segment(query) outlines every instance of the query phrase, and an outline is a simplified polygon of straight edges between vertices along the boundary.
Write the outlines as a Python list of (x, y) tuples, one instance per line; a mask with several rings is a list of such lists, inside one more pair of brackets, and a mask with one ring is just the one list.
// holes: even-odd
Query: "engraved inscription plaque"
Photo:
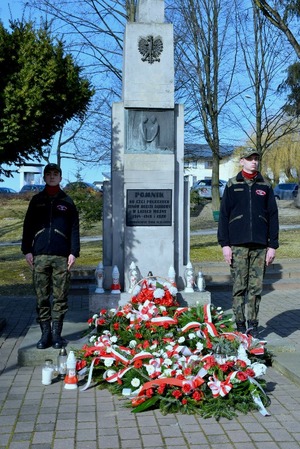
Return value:
[(126, 226), (172, 226), (172, 189), (128, 189), (126, 197)]

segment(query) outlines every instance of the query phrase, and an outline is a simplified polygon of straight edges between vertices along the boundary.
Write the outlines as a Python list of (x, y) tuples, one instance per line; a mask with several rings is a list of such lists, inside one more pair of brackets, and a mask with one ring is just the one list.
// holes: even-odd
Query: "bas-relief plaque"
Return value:
[(126, 226), (172, 226), (172, 189), (128, 189), (126, 193)]
[(126, 112), (127, 128), (127, 144), (125, 149), (125, 153), (134, 154), (142, 153), (155, 154), (174, 154), (175, 150), (174, 131), (174, 110), (166, 110), (164, 111), (152, 109), (146, 110), (139, 110), (131, 109)]

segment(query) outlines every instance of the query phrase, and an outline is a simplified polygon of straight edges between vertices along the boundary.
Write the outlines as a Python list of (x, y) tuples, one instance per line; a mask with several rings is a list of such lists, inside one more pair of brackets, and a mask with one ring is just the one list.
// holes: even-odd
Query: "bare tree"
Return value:
[(248, 82), (239, 88), (243, 93), (237, 96), (235, 103), (237, 111), (235, 120), (239, 122), (251, 146), (257, 149), (258, 153), (263, 156), (273, 144), (283, 136), (289, 133), (293, 133), (298, 130), (297, 120), (286, 114), (283, 102), (280, 98), (277, 90), (282, 78), (282, 73), (288, 64), (291, 52), (285, 50), (281, 35), (274, 29), (260, 12), (253, 0), (252, 8), (238, 13), (239, 23), (237, 30), (244, 62), (245, 70)]
[(80, 63), (84, 70), (85, 75), (90, 79), (96, 90), (88, 115), (81, 123), (77, 121), (68, 124), (53, 141), (51, 151), (56, 153), (57, 158), (73, 158), (80, 162), (89, 163), (93, 165), (108, 159), (108, 153), (110, 146), (110, 128), (111, 104), (120, 99), (122, 88), (122, 64), (124, 28), (127, 20), (135, 20), (137, 0), (85, 0), (81, 1), (75, 0), (71, 1), (51, 0), (30, 0), (26, 4), (35, 11), (39, 10), (51, 20), (53, 28), (61, 35), (68, 49)]
[(224, 110), (231, 97), (231, 91), (233, 86), (236, 61), (237, 45), (233, 19), (232, 3), (226, 0), (178, 0), (175, 9), (180, 16), (176, 26), (176, 54), (177, 88), (179, 92), (178, 97), (186, 104), (186, 112), (187, 132), (199, 141), (202, 135), (212, 151), (212, 204), (213, 210), (218, 210), (220, 205), (219, 186), (220, 141), (219, 128)]
[(284, 0), (279, 3), (275, 1), (271, 2), (267, 2), (264, 0), (254, 0), (256, 5), (267, 19), (278, 29), (285, 35), (295, 51), (300, 60), (300, 45), (290, 26), (288, 21), (295, 16), (300, 16), (300, 6), (299, 1), (295, 0)]
[[(278, 129), (283, 129), (287, 132), (288, 127), (282, 125), (286, 119), (283, 109), (269, 100), (275, 96), (274, 76), (287, 62), (280, 53), (282, 47), (277, 44), (278, 35), (273, 37), (254, 6), (250, 21), (253, 27), (250, 31), (245, 26), (246, 20), (239, 20), (240, 31), (236, 28), (238, 12), (245, 9), (243, 0), (236, 0), (236, 4), (226, 0), (178, 0), (175, 5), (173, 1), (166, 1), (166, 14), (174, 24), (176, 48), (175, 55), (176, 99), (185, 103), (186, 137), (198, 142), (203, 137), (211, 149), (213, 161), (213, 209), (219, 209), (219, 191), (220, 133), (230, 122), (230, 129), (242, 129), (250, 142), (263, 154), (279, 136)], [(69, 125), (58, 140), (60, 157), (76, 157), (81, 161), (96, 163), (106, 157), (110, 147), (110, 107), (112, 102), (120, 100), (121, 93), (123, 38), (126, 20), (135, 21), (138, 0), (29, 0), (30, 5), (41, 10), (55, 20), (56, 28), (62, 34), (97, 89), (88, 118), (84, 123)], [(91, 132), (94, 119), (97, 123), (97, 134)], [(241, 48), (244, 60), (238, 55)], [(254, 100), (249, 102), (249, 91)], [(296, 123), (291, 121), (291, 128)]]

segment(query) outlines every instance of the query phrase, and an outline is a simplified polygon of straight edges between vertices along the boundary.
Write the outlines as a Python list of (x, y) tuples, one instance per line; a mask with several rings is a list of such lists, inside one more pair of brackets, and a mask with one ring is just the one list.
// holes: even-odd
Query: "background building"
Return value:
[[(186, 143), (184, 146), (184, 175), (189, 177), (189, 183), (191, 187), (197, 180), (212, 178), (212, 154), (211, 150), (207, 144), (192, 144)], [(221, 158), (220, 163), (219, 179), (227, 181), (229, 178), (234, 176), (237, 170), (237, 165), (238, 161), (234, 156), (235, 147), (227, 145), (220, 147)]]

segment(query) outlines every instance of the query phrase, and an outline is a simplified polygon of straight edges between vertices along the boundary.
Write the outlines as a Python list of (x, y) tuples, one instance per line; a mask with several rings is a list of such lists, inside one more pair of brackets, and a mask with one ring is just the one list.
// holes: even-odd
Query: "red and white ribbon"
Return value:
[(170, 324), (177, 324), (177, 320), (173, 318), (169, 317), (165, 316), (167, 317), (155, 317), (150, 320), (150, 322), (154, 325), (161, 326), (159, 325)]
[(212, 392), (214, 398), (218, 397), (219, 395), (222, 397), (226, 396), (230, 391), (232, 389), (232, 385), (230, 382), (230, 376), (228, 376), (226, 380), (222, 381), (218, 380), (216, 376), (212, 376), (214, 377), (210, 377), (210, 381), (207, 383)]
[(153, 354), (151, 353), (142, 351), (142, 352), (139, 353), (135, 355), (132, 359), (130, 363), (134, 363), (137, 360), (150, 359), (154, 358)]
[(184, 326), (181, 330), (182, 332), (186, 332), (190, 330), (191, 329), (195, 328), (199, 328), (201, 327), (201, 323), (194, 321), (193, 321), (189, 323)]
[(127, 364), (129, 363), (129, 360), (124, 356), (117, 351), (113, 348), (111, 348), (111, 354), (113, 354), (114, 359), (121, 362), (126, 365)]

